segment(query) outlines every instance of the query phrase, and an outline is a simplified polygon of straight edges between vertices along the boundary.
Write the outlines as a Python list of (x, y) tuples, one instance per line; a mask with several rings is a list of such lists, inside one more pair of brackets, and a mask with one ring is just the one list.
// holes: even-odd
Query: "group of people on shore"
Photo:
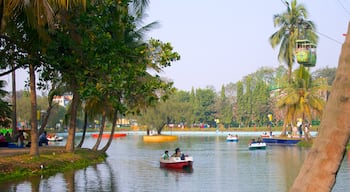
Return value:
[[(13, 138), (12, 137), (10, 133), (11, 132), (6, 132), (5, 136), (1, 131), (0, 136), (0, 146), (2, 146), (2, 144), (7, 147), (9, 142), (16, 142), (18, 147), (30, 147), (31, 143), (29, 135), (26, 131), (20, 130), (19, 130), (17, 135)], [(43, 144), (48, 145), (48, 141), (46, 131), (44, 131), (39, 137), (38, 145), (41, 146), (43, 146)]]

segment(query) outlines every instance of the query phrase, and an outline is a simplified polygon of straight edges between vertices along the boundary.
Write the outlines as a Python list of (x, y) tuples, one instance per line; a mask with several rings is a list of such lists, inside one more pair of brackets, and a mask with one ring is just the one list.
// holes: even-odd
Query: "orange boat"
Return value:
[(170, 142), (178, 140), (178, 136), (174, 135), (147, 135), (143, 136), (143, 138), (144, 142)]
[[(124, 133), (114, 133), (113, 136), (113, 138), (124, 137), (128, 134)], [(110, 133), (103, 133), (102, 136), (102, 138), (108, 138), (110, 137)], [(98, 138), (99, 134), (100, 133), (94, 133), (90, 135), (94, 138)]]

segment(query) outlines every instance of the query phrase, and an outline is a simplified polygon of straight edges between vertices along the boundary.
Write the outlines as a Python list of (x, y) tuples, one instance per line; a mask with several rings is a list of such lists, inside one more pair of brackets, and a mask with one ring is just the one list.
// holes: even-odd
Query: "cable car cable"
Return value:
[(337, 0), (340, 5), (349, 16), (350, 16), (350, 11), (349, 13), (348, 8), (347, 10), (343, 3), (342, 4), (340, 0)]
[(326, 37), (326, 38), (335, 42), (341, 45), (342, 43), (341, 42), (326, 35), (317, 31), (313, 30), (314, 32), (322, 36)]

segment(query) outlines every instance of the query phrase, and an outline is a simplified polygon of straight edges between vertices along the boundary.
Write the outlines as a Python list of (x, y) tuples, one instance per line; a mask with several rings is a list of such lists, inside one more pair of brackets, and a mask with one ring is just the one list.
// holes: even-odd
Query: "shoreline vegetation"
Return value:
[(8, 181), (20, 180), (26, 177), (34, 176), (47, 175), (49, 176), (57, 173), (66, 171), (71, 170), (80, 169), (96, 164), (103, 162), (107, 157), (106, 153), (91, 150), (86, 148), (76, 149), (74, 153), (70, 153), (66, 152), (64, 147), (49, 147), (40, 147), (40, 157), (33, 157), (29, 155), (29, 148), (19, 149), (0, 149), (0, 183)]
[[(47, 147), (40, 147), (40, 157), (33, 157), (29, 155), (29, 148), (18, 149), (4, 148), (0, 148), (0, 183), (8, 181), (19, 180), (26, 177), (42, 175), (52, 175), (56, 173), (77, 169), (81, 169), (89, 166), (103, 162), (107, 158), (107, 154), (89, 149), (83, 148), (76, 149), (74, 153), (67, 153), (64, 146), (56, 147), (58, 146), (49, 146)], [(261, 132), (268, 131), (267, 127), (224, 128), (223, 127), (218, 129), (220, 132), (244, 132), (242, 131)], [(166, 127), (161, 131), (202, 131), (215, 132), (218, 128), (172, 128)], [(312, 146), (312, 142), (301, 141), (297, 146), (310, 147)], [(140, 129), (136, 130), (131, 128), (121, 128), (116, 132), (129, 131), (133, 130), (136, 131), (145, 131), (147, 130)], [(271, 130), (276, 133), (281, 131), (282, 127), (275, 127)], [(312, 130), (317, 130), (314, 126)]]

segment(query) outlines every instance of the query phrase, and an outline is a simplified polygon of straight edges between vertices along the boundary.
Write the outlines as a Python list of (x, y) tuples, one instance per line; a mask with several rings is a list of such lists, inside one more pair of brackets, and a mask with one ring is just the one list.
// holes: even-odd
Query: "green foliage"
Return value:
[(12, 110), (9, 103), (8, 102), (4, 100), (4, 96), (5, 97), (7, 93), (4, 89), (5, 84), (6, 82), (2, 80), (0, 82), (0, 97), (1, 95), (0, 104), (0, 127), (10, 127), (11, 122), (11, 118)]
[(294, 75), (293, 82), (287, 87), (283, 90), (283, 94), (277, 102), (277, 107), (284, 108), (286, 109), (285, 122), (287, 124), (295, 122), (297, 118), (307, 119), (310, 123), (312, 119), (312, 108), (321, 116), (325, 103), (324, 95), (319, 94), (326, 91), (330, 88), (324, 78), (313, 80), (311, 76), (304, 66), (300, 66), (299, 70), (295, 70)]

